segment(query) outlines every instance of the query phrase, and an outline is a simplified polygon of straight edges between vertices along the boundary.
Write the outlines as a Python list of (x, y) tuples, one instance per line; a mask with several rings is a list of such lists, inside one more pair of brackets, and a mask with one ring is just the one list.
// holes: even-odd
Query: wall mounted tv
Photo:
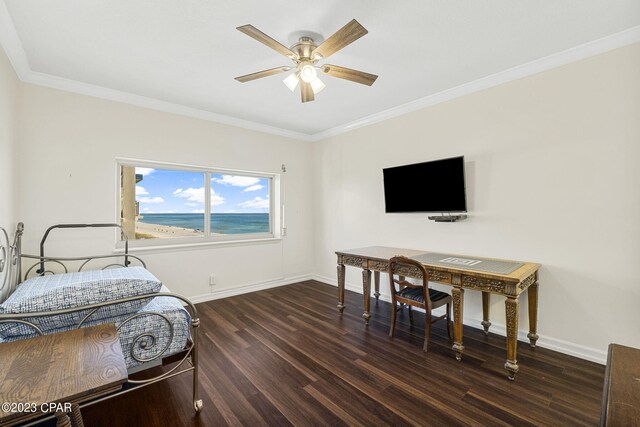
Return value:
[(467, 212), (465, 187), (464, 156), (387, 168), (383, 169), (385, 201), (386, 213), (433, 212), (451, 213), (449, 212)]

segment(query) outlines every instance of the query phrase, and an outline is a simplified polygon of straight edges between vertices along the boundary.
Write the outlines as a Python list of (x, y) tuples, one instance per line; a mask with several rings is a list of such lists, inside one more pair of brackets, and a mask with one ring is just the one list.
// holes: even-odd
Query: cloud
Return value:
[[(184, 189), (180, 188), (174, 191), (173, 194), (176, 197), (183, 198), (192, 203), (193, 204), (190, 205), (186, 203), (189, 206), (195, 206), (193, 203), (204, 204), (205, 200), (205, 190), (203, 186), (199, 188), (192, 188)], [(225, 198), (216, 193), (212, 188), (211, 193), (211, 205), (214, 206), (220, 205), (225, 203)]]
[(143, 176), (147, 176), (154, 172), (156, 170), (152, 168), (137, 167), (135, 168), (135, 172), (136, 174), (140, 174)]
[(248, 187), (243, 190), (243, 192), (250, 192), (259, 190), (264, 188), (264, 186), (260, 184), (256, 184)]
[(268, 209), (270, 205), (269, 198), (264, 199), (258, 196), (253, 199), (243, 202), (238, 204), (239, 207), (245, 208)]
[(257, 185), (261, 178), (243, 176), (223, 175), (222, 174), (222, 178), (212, 178), (212, 181), (216, 182), (216, 183), (224, 185), (229, 186), (247, 187)]
[(143, 195), (147, 195), (149, 194), (147, 190), (144, 188), (140, 186), (135, 186), (135, 195), (138, 196)]
[(198, 206), (198, 203), (191, 202), (187, 202), (183, 204), (186, 206), (193, 207)]
[(197, 209), (195, 210), (191, 210), (190, 213), (198, 214), (203, 213), (201, 214), (205, 213), (204, 210), (205, 209)]
[(174, 191), (173, 194), (176, 197), (184, 198), (188, 201), (203, 204), (205, 200), (204, 188), (203, 187), (199, 188), (192, 188), (184, 189), (180, 188)]
[(217, 206), (225, 203), (225, 198), (219, 195), (212, 189), (211, 192), (211, 206)]
[(139, 197), (141, 198), (137, 198), (137, 201), (141, 203), (150, 204), (154, 204), (163, 203), (164, 199), (161, 197)]

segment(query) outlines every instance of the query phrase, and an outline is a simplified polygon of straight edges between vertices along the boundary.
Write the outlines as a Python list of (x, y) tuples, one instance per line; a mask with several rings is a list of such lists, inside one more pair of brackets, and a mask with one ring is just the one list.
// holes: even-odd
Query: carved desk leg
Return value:
[(529, 323), (529, 329), (528, 338), (529, 338), (531, 347), (534, 348), (539, 337), (537, 334), (537, 317), (538, 295), (538, 281), (529, 286), (528, 291), (528, 301)]
[(508, 378), (513, 381), (517, 372), (518, 372), (519, 368), (517, 364), (517, 344), (518, 330), (519, 302), (517, 298), (507, 297), (505, 300), (507, 340), (507, 359), (504, 367), (508, 372)]
[(489, 320), (489, 313), (490, 293), (488, 292), (482, 292), (483, 319), (482, 323), (481, 323), (484, 329), (484, 334), (488, 336), (489, 330), (490, 325), (491, 327), (491, 323)]
[(374, 271), (374, 278), (375, 288), (374, 295), (377, 301), (379, 300), (380, 292), (380, 272), (378, 271)]
[(71, 417), (70, 415), (72, 427), (84, 427), (84, 424), (82, 416), (79, 405), (77, 403), (73, 403), (71, 406)]
[(345, 265), (340, 263), (337, 267), (338, 289), (338, 295), (339, 301), (337, 306), (341, 314), (343, 312), (345, 307), (344, 303), (345, 295)]
[(71, 427), (71, 420), (67, 413), (59, 411), (55, 413), (56, 417), (56, 427)]
[(453, 309), (454, 319), (454, 343), (452, 348), (458, 361), (461, 361), (464, 348), (463, 343), (463, 316), (464, 294), (464, 289), (455, 286), (452, 290)]
[(367, 326), (371, 317), (370, 312), (370, 296), (371, 274), (371, 270), (365, 268), (362, 273), (363, 279), (363, 290), (364, 306), (364, 310), (363, 317)]

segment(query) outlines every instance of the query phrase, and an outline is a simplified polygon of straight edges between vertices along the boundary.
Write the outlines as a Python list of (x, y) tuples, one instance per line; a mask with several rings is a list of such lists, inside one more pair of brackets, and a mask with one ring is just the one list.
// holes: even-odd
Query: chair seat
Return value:
[[(405, 288), (396, 294), (399, 297), (410, 299), (418, 302), (424, 304), (425, 302), (423, 297), (422, 288)], [(429, 295), (432, 302), (436, 302), (450, 296), (448, 293), (443, 292), (433, 289), (429, 289)]]

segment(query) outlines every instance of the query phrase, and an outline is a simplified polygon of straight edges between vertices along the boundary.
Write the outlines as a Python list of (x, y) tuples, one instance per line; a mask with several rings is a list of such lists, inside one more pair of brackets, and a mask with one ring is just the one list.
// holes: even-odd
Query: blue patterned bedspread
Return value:
[[(160, 359), (176, 353), (184, 349), (190, 336), (190, 327), (191, 317), (178, 299), (169, 297), (156, 297), (134, 314), (121, 315), (103, 319), (87, 321), (83, 326), (90, 326), (112, 322), (116, 325), (127, 367), (131, 368), (140, 365), (145, 362)], [(29, 338), (36, 336), (33, 334), (6, 338), (0, 342)], [(57, 329), (47, 333), (53, 333), (74, 329), (73, 325)], [(161, 292), (169, 292), (167, 288), (163, 286)]]

